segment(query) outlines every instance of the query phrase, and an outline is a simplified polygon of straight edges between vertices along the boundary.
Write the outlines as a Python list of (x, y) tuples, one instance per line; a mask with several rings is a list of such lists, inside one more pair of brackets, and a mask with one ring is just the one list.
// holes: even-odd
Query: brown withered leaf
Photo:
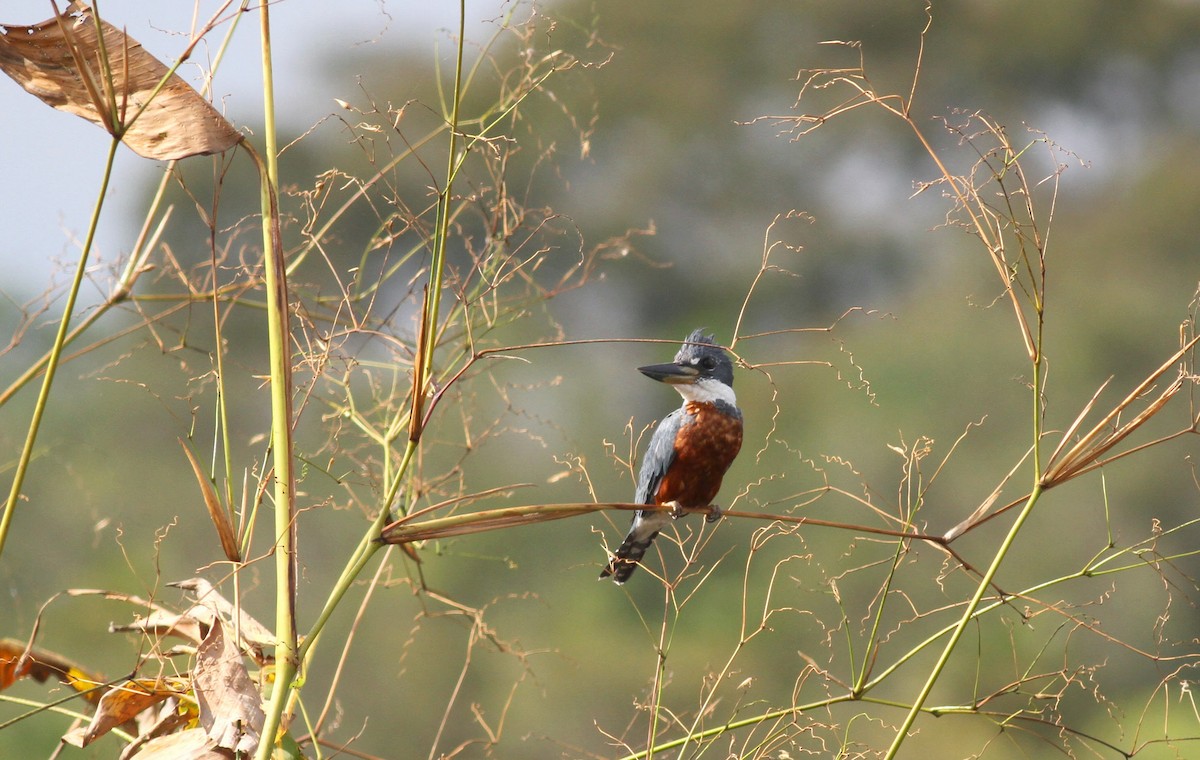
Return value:
[(243, 136), (181, 77), (168, 73), (169, 69), (124, 32), (101, 19), (98, 23), (90, 8), (62, 14), (32, 26), (0, 24), (0, 68), (27, 91), (53, 107), (83, 117), (123, 140), (136, 154), (152, 159), (167, 160), (222, 152), (236, 145)]
[(205, 608), (192, 615), (192, 609), (181, 612), (177, 612), (153, 602), (131, 594), (97, 589), (69, 589), (66, 593), (71, 597), (98, 596), (109, 600), (124, 602), (147, 611), (144, 615), (139, 612), (139, 616), (133, 622), (126, 624), (109, 623), (109, 633), (132, 631), (149, 634), (159, 637), (176, 636), (198, 645), (207, 631), (213, 615), (212, 610)]
[(241, 558), (236, 533), (229, 514), (222, 503), (208, 477), (190, 447), (182, 439), (178, 439), (192, 467), (211, 520), (216, 528), (223, 552), (231, 562), (240, 562)]
[(228, 760), (234, 755), (216, 749), (215, 745), (202, 728), (191, 728), (183, 731), (155, 738), (147, 742), (135, 756), (139, 760), (180, 760), (184, 758), (188, 760)]
[(204, 608), (193, 608), (180, 613), (164, 610), (153, 610), (147, 616), (138, 618), (129, 623), (110, 623), (109, 631), (113, 633), (124, 632), (139, 632), (153, 635), (157, 637), (176, 636), (184, 639), (195, 645), (201, 641), (212, 618), (211, 610)]
[(61, 655), (41, 649), (30, 649), (25, 642), (8, 638), (0, 639), (0, 690), (6, 689), (18, 680), (29, 677), (42, 684), (52, 678), (81, 692), (85, 698), (94, 703), (100, 699), (99, 693), (91, 690), (105, 680), (100, 676), (90, 673)]
[(200, 709), (200, 723), (217, 747), (233, 751), (237, 755), (250, 756), (256, 751), (265, 721), (258, 690), (247, 672), (240, 649), (233, 640), (225, 635), (223, 624), (217, 619), (198, 649), (192, 676), (195, 696)]
[(72, 596), (96, 595), (111, 600), (125, 602), (148, 611), (129, 623), (110, 623), (109, 632), (137, 632), (159, 637), (174, 636), (198, 646), (208, 633), (214, 619), (219, 615), (225, 616), (237, 630), (240, 646), (261, 665), (270, 662), (272, 658), (266, 653), (275, 644), (272, 633), (255, 619), (226, 600), (211, 583), (199, 577), (168, 584), (188, 591), (195, 595), (197, 602), (178, 612), (137, 596), (124, 593), (94, 589), (71, 589), (66, 592)]
[(128, 760), (136, 756), (142, 757), (139, 753), (154, 740), (177, 732), (196, 722), (198, 713), (194, 700), (189, 697), (169, 697), (156, 705), (136, 715), (131, 724), (136, 727), (136, 737), (123, 748), (117, 760)]
[(166, 585), (189, 591), (193, 594), (197, 602), (196, 607), (207, 607), (219, 615), (238, 632), (240, 645), (245, 652), (255, 658), (260, 665), (271, 660), (263, 653), (275, 646), (275, 639), (273, 633), (253, 617), (239, 607), (232, 604), (205, 578), (195, 577), (183, 581), (171, 582)]
[(82, 748), (104, 735), (114, 728), (131, 720), (140, 713), (166, 699), (185, 695), (188, 690), (188, 683), (183, 679), (171, 678), (167, 679), (138, 679), (128, 680), (107, 690), (101, 698), (89, 725), (75, 728), (62, 737), (64, 742)]

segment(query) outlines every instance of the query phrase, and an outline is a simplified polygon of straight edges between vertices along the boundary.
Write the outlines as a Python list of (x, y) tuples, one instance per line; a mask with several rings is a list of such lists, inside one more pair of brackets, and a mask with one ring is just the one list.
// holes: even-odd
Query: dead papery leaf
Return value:
[(183, 448), (196, 476), (201, 493), (210, 517), (217, 531), (223, 552), (228, 560), (234, 562), (241, 562), (236, 534), (229, 513), (222, 504), (211, 482), (188, 445), (181, 438), (180, 443)]
[(167, 679), (139, 679), (129, 680), (113, 687), (104, 693), (88, 726), (75, 728), (63, 736), (63, 741), (82, 748), (104, 735), (114, 728), (131, 720), (140, 713), (166, 699), (187, 694), (188, 684), (182, 679)]
[(223, 625), (218, 618), (198, 650), (193, 675), (194, 692), (200, 709), (200, 723), (217, 747), (233, 751), (237, 756), (250, 756), (257, 750), (265, 720), (259, 692), (246, 670), (241, 651), (233, 640), (225, 635)]
[(217, 750), (214, 743), (202, 728), (193, 728), (176, 733), (156, 738), (147, 742), (135, 756), (139, 760), (228, 760), (233, 756), (228, 753)]
[(260, 665), (270, 660), (263, 652), (275, 646), (274, 634), (255, 618), (231, 603), (205, 578), (196, 577), (187, 580), (169, 583), (167, 585), (189, 591), (194, 595), (198, 606), (205, 606), (216, 612), (238, 631), (240, 643), (244, 651), (254, 657)]
[(133, 721), (137, 728), (137, 736), (122, 749), (118, 760), (128, 760), (136, 756), (154, 740), (184, 729), (189, 725), (194, 725), (198, 716), (198, 710), (193, 699), (189, 698), (169, 697), (157, 705), (138, 714)]
[(196, 607), (181, 613), (177, 613), (165, 610), (154, 610), (147, 616), (126, 624), (110, 624), (109, 632), (136, 632), (150, 634), (157, 637), (178, 636), (198, 645), (207, 631), (213, 617), (212, 611), (206, 608)]
[(0, 639), (0, 690), (6, 689), (18, 680), (29, 677), (42, 684), (52, 678), (77, 690), (90, 702), (95, 703), (100, 699), (100, 694), (92, 689), (105, 680), (100, 676), (90, 673), (61, 655), (38, 649), (28, 649), (27, 643), (13, 639)]
[[(93, 16), (91, 8), (59, 15), (32, 26), (0, 25), (0, 68), (29, 92), (54, 108), (79, 115), (121, 138), (135, 153), (148, 158), (166, 160), (223, 152), (237, 144), (243, 136), (181, 77), (169, 73), (167, 67), (121, 30)], [(101, 28), (103, 45), (96, 26)]]
[(376, 540), (383, 543), (398, 544), (484, 532), (567, 518), (598, 511), (615, 505), (592, 503), (540, 505), (508, 507), (471, 512), (440, 518), (409, 522), (416, 514), (410, 515), (383, 528), (380, 536)]
[(212, 584), (201, 578), (193, 578), (168, 585), (189, 591), (196, 597), (196, 603), (179, 612), (130, 594), (92, 589), (70, 589), (67, 593), (72, 596), (98, 595), (110, 600), (126, 602), (149, 612), (129, 623), (110, 624), (109, 631), (143, 633), (157, 637), (176, 636), (198, 646), (209, 632), (213, 621), (220, 615), (231, 621), (238, 633), (238, 640), (244, 652), (262, 666), (272, 660), (267, 653), (274, 644), (272, 633), (254, 618), (233, 605), (220, 594)]

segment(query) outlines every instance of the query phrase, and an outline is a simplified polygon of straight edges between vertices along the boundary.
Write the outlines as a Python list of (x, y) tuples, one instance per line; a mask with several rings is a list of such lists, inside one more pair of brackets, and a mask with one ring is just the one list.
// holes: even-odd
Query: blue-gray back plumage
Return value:
[[(654, 504), (656, 494), (662, 481), (675, 458), (674, 443), (680, 426), (686, 422), (685, 409), (679, 408), (663, 419), (656, 429), (642, 461), (634, 503), (645, 504)], [(661, 530), (673, 518), (670, 512), (658, 510), (638, 510), (634, 514), (629, 531), (614, 555), (616, 559), (607, 567), (601, 578), (611, 575), (616, 583), (622, 584), (630, 577)]]
[[(653, 504), (655, 495), (662, 480), (675, 459), (674, 443), (680, 427), (685, 419), (684, 409), (680, 407), (664, 418), (655, 429), (641, 465), (635, 496), (635, 504)], [(645, 514), (639, 511), (635, 514), (639, 516)]]

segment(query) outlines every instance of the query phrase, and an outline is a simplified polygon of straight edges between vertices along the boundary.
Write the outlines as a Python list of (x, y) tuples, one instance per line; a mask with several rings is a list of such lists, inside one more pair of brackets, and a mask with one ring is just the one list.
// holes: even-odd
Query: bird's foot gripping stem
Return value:
[[(720, 506), (713, 504), (708, 507), (708, 511), (704, 514), (706, 523), (714, 523), (721, 519), (723, 512)], [(669, 514), (672, 519), (678, 519), (689, 513), (679, 502), (670, 502), (669, 504), (672, 508)]]

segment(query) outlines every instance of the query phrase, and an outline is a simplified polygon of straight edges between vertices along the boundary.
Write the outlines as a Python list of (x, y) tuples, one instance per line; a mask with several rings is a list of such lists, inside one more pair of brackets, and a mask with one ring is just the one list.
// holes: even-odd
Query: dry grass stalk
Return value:
[(1119, 417), (1149, 391), (1167, 371), (1181, 362), (1189, 351), (1200, 341), (1200, 336), (1195, 336), (1183, 344), (1180, 349), (1135, 388), (1084, 435), (1064, 454), (1065, 444), (1080, 426), (1097, 401), (1098, 396), (1107, 384), (1102, 385), (1069, 427), (1049, 461), (1040, 482), (1042, 488), (1047, 489), (1087, 472), (1099, 463), (1104, 455), (1154, 416), (1181, 390), (1188, 375), (1185, 368), (1181, 368), (1179, 376), (1128, 422), (1118, 424)]

